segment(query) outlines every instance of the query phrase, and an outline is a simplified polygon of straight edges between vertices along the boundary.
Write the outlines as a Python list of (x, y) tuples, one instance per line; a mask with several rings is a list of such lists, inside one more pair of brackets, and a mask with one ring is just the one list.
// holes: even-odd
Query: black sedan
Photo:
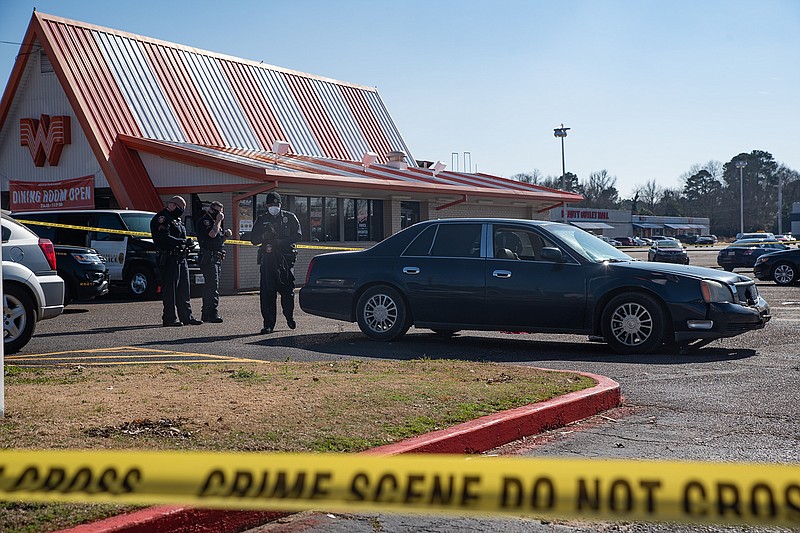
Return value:
[(315, 315), (357, 323), (364, 334), (375, 340), (390, 341), (404, 335), (412, 325), (446, 335), (463, 329), (526, 332), (572, 333), (601, 337), (617, 352), (627, 354), (652, 352), (663, 343), (700, 344), (762, 328), (770, 318), (768, 305), (759, 295), (753, 279), (708, 268), (637, 261), (592, 235), (574, 226), (551, 222), (497, 219), (453, 219), (419, 222), (364, 251), (323, 254), (314, 258), (298, 300), (303, 311)]
[(655, 262), (664, 262), (682, 264), (689, 264), (689, 259), (687, 251), (679, 241), (665, 240), (654, 241), (654, 243), (648, 251), (648, 261)]
[(762, 254), (756, 261), (754, 267), (754, 274), (757, 279), (764, 281), (772, 280), (779, 285), (790, 285), (800, 283), (800, 249), (796, 248)]
[(727, 271), (732, 271), (736, 268), (753, 268), (756, 261), (761, 255), (775, 251), (788, 249), (787, 246), (775, 241), (770, 241), (762, 239), (741, 239), (734, 242), (719, 252), (717, 258), (717, 264)]
[(82, 301), (91, 300), (98, 296), (106, 295), (109, 291), (109, 270), (106, 264), (94, 249), (76, 246), (62, 245), (54, 245), (55, 251), (58, 275), (65, 281), (64, 306), (73, 301)]

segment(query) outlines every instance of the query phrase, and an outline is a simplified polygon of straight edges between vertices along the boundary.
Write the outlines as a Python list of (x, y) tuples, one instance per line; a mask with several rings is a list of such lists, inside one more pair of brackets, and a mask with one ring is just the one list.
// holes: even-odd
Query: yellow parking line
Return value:
[[(162, 363), (231, 363), (235, 362), (244, 363), (264, 363), (264, 361), (253, 359), (248, 359), (211, 354), (134, 347), (128, 346), (91, 349), (7, 356), (5, 360), (24, 367), (23, 361), (38, 364), (48, 364), (47, 359), (52, 359), (55, 366), (65, 366), (74, 364), (91, 365), (157, 364)], [(123, 361), (108, 361), (113, 359), (123, 359)], [(99, 360), (103, 360), (99, 362), (86, 362)]]

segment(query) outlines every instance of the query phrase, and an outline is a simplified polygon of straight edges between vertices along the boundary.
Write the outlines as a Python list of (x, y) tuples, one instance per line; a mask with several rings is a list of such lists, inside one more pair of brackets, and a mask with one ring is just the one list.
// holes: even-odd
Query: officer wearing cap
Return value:
[(232, 231), (223, 227), (224, 216), (222, 203), (214, 200), (208, 207), (203, 215), (197, 222), (197, 237), (200, 248), (198, 263), (205, 280), (202, 295), (202, 312), (201, 317), (204, 322), (219, 323), (223, 322), (223, 318), (219, 314), (218, 310), (219, 300), (219, 281), (221, 269), (221, 263), (225, 256), (224, 240), (232, 235)]
[(275, 192), (269, 192), (266, 199), (267, 212), (260, 215), (254, 223), (250, 242), (260, 246), (258, 257), (260, 265), (260, 308), (263, 320), (262, 334), (271, 334), (275, 326), (277, 312), (276, 297), (280, 293), (282, 310), (290, 329), (296, 329), (296, 324), (293, 316), (294, 310), (294, 279), (293, 268), (297, 253), (295, 244), (302, 238), (302, 232), (298, 219), (293, 213), (281, 209), (281, 196)]
[(186, 258), (192, 245), (192, 240), (187, 238), (186, 230), (182, 223), (181, 218), (185, 210), (186, 202), (181, 196), (173, 196), (167, 203), (165, 208), (152, 218), (150, 224), (151, 233), (154, 242), (159, 250), (159, 270), (161, 278), (163, 307), (162, 323), (165, 327), (203, 324), (193, 317), (190, 302), (189, 271)]

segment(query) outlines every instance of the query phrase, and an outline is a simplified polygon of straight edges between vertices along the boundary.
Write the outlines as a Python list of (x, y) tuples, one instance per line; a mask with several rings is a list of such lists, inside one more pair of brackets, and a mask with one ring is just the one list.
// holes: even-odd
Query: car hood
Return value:
[(616, 268), (634, 270), (651, 274), (668, 274), (675, 275), (697, 279), (709, 279), (722, 282), (731, 283), (746, 281), (751, 280), (748, 277), (733, 273), (704, 267), (666, 263), (662, 263), (637, 261), (618, 262), (609, 264)]

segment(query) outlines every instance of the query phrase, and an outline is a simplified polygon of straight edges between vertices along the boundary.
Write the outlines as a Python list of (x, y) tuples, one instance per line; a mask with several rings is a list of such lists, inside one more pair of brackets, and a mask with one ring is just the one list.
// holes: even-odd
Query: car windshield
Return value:
[(681, 248), (681, 247), (680, 243), (676, 241), (664, 240), (662, 241), (658, 241), (657, 243), (657, 247), (660, 248)]
[(150, 222), (153, 216), (152, 214), (146, 213), (120, 213), (120, 215), (124, 221), (128, 229), (132, 231), (150, 233)]
[(591, 261), (599, 262), (606, 261), (632, 261), (633, 258), (599, 238), (577, 227), (563, 224), (554, 224), (546, 227), (553, 235), (567, 244), (574, 252)]

